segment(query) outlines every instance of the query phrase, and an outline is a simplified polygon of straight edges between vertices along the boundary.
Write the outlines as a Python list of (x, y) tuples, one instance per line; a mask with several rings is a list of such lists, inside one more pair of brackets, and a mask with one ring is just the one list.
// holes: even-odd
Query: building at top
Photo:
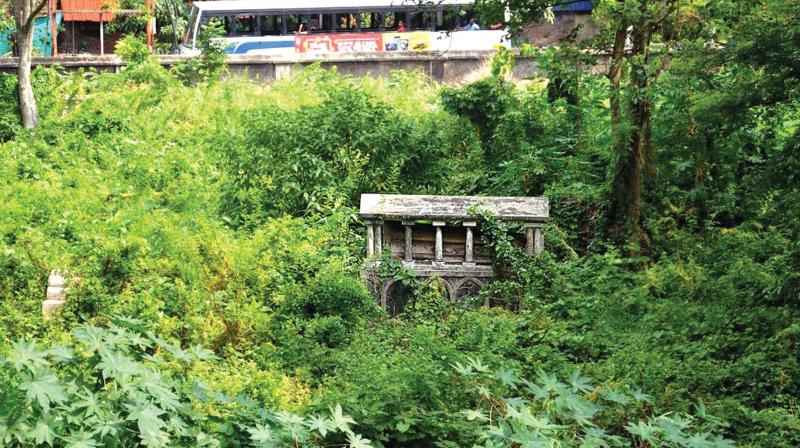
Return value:
[(382, 279), (380, 275), (381, 254), (388, 253), (422, 278), (440, 277), (445, 285), (445, 300), (456, 302), (467, 296), (475, 295), (482, 285), (494, 277), (491, 252), (481, 239), (480, 219), (475, 213), (476, 209), (486, 210), (499, 220), (521, 222), (525, 233), (514, 238), (531, 253), (539, 253), (544, 249), (543, 228), (549, 217), (549, 200), (543, 197), (442, 196), (412, 195), (362, 194), (359, 214), (366, 226), (367, 286), (379, 302), (390, 314), (395, 315), (403, 310), (408, 293), (400, 280), (392, 278)]

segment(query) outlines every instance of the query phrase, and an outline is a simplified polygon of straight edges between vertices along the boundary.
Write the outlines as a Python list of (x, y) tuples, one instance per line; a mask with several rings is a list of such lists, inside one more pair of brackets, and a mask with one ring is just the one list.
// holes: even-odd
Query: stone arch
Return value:
[(453, 294), (451, 294), (452, 301), (456, 303), (466, 297), (477, 295), (478, 292), (483, 285), (482, 281), (475, 277), (467, 277), (457, 282), (452, 289), (453, 289)]
[(453, 290), (451, 281), (449, 281), (446, 277), (439, 275), (434, 275), (430, 277), (429, 276), (429, 280), (435, 279), (439, 279), (443, 283), (445, 296), (442, 298), (444, 302), (450, 301), (452, 299), (454, 290)]
[(402, 281), (396, 280), (391, 280), (383, 287), (382, 304), (389, 315), (393, 317), (401, 313), (410, 299), (411, 289), (405, 286)]

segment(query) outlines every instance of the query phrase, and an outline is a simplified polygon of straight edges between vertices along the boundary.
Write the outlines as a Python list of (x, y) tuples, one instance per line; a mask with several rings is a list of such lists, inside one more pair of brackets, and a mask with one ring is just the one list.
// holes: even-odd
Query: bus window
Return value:
[(336, 31), (336, 26), (333, 25), (337, 22), (335, 22), (335, 14), (323, 14), (322, 30), (326, 32), (332, 31)]
[(310, 16), (308, 23), (308, 32), (317, 32), (321, 31), (323, 27), (322, 24), (322, 14), (315, 14)]
[(349, 29), (349, 14), (335, 14), (335, 30), (342, 31)]
[(455, 30), (461, 28), (465, 22), (462, 17), (464, 15), (463, 11), (446, 8), (442, 13), (442, 20), (440, 24), (438, 24), (437, 29), (446, 31), (451, 30)]
[(376, 30), (381, 30), (385, 28), (385, 22), (384, 13), (370, 13), (370, 28)]
[(298, 32), (301, 24), (303, 24), (303, 32), (305, 33), (309, 31), (310, 17), (306, 15), (286, 15), (287, 21), (287, 32), (291, 34)]
[(231, 18), (233, 23), (232, 30), (234, 35), (241, 36), (250, 36), (256, 34), (256, 23), (255, 16), (236, 16)]
[(260, 35), (281, 35), (281, 16), (260, 16)]
[(396, 14), (395, 12), (388, 12), (384, 14), (383, 15), (383, 23), (385, 28), (391, 29), (396, 28), (397, 25)]
[(368, 29), (372, 27), (371, 14), (367, 12), (356, 13), (356, 21), (357, 25), (356, 28), (361, 29)]

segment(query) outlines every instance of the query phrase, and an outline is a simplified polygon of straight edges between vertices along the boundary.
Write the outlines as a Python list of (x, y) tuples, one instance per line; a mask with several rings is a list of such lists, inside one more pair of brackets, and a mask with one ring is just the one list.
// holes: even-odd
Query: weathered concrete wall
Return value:
[[(230, 74), (246, 74), (250, 77), (268, 82), (290, 75), (299, 69), (317, 63), (324, 67), (335, 67), (340, 73), (358, 76), (387, 76), (394, 70), (419, 70), (434, 80), (452, 84), (472, 81), (488, 74), (488, 62), (495, 51), (453, 51), (445, 53), (357, 53), (342, 55), (251, 55), (228, 55), (227, 62)], [(116, 55), (107, 56), (63, 56), (55, 58), (34, 58), (34, 66), (59, 66), (68, 71), (93, 70), (100, 72), (117, 72), (125, 65)], [(518, 79), (530, 78), (536, 71), (533, 61), (526, 59), (520, 59), (515, 70), (514, 77)], [(15, 72), (17, 63), (17, 58), (0, 58), (0, 72)], [(159, 62), (167, 68), (189, 58), (185, 56), (159, 56)]]

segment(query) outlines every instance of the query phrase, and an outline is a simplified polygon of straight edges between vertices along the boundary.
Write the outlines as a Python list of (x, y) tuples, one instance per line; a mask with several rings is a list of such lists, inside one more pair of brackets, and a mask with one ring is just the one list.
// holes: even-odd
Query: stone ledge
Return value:
[[(328, 54), (287, 54), (265, 55), (226, 55), (226, 63), (230, 65), (289, 64), (309, 64), (317, 62), (364, 62), (387, 61), (447, 61), (470, 60), (484, 60), (489, 58), (497, 52), (493, 50), (475, 51), (421, 52), (398, 53), (394, 52), (364, 52), (341, 54), (332, 53)], [(52, 58), (36, 57), (32, 59), (33, 65), (75, 67), (87, 66), (100, 67), (121, 67), (126, 65), (117, 55), (65, 55)], [(160, 64), (168, 66), (194, 58), (196, 56), (178, 55), (156, 55)], [(15, 57), (2, 57), (0, 61), (0, 68), (16, 68), (19, 59)]]

